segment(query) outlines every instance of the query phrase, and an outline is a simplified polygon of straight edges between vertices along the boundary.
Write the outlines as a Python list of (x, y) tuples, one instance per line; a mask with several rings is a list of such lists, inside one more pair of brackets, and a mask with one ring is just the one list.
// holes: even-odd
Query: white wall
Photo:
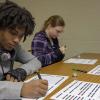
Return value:
[[(34, 33), (37, 31), (39, 31), (44, 21), (49, 17), (56, 14), (61, 15), (64, 19), (66, 23), (65, 31), (64, 32), (59, 39), (60, 39), (61, 45), (67, 44), (66, 45), (68, 46), (68, 50), (66, 52), (66, 58), (76, 55), (82, 52), (99, 52), (100, 54), (100, 45), (99, 47), (100, 41), (100, 0), (11, 0), (17, 3), (22, 6), (25, 6), (32, 14), (35, 18), (36, 22), (37, 25)], [(30, 47), (33, 36), (31, 36), (23, 45), (23, 46), (27, 51)]]

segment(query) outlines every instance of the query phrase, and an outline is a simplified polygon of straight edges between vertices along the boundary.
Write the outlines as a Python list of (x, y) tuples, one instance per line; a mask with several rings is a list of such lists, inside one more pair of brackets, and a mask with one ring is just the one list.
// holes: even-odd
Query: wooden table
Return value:
[[(74, 68), (82, 70), (89, 71), (95, 67), (96, 65), (100, 64), (100, 54), (94, 53), (82, 53), (81, 55), (80, 53), (80, 58), (96, 59), (97, 59), (99, 60), (95, 63), (97, 64), (91, 65), (76, 64), (67, 64), (63, 63), (63, 61), (50, 65), (41, 69), (40, 72), (40, 73), (49, 74), (60, 75), (64, 75), (69, 76), (69, 78), (55, 90), (49, 95), (44, 99), (46, 100), (50, 100), (49, 98), (60, 90), (65, 86), (69, 84), (71, 82), (76, 79), (78, 80), (90, 82), (100, 83), (100, 76), (92, 75), (81, 72), (77, 72), (77, 77), (73, 77), (73, 75), (74, 71), (72, 69)], [(75, 58), (79, 57), (77, 56), (73, 57)]]

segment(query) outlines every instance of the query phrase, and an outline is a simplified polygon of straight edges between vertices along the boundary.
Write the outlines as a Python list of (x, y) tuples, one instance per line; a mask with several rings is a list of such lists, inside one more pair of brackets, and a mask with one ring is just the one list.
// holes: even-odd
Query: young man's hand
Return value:
[(18, 82), (18, 80), (9, 74), (8, 75), (7, 73), (6, 78), (7, 81)]
[(15, 82), (16, 81), (21, 82), (19, 81), (24, 81), (27, 75), (26, 71), (25, 70), (21, 68), (17, 68), (17, 69), (12, 70), (8, 72), (7, 71), (6, 78), (7, 81), (11, 81)]
[(37, 80), (33, 80), (27, 83), (24, 83), (21, 91), (21, 95), (22, 97), (33, 98), (38, 98), (44, 96), (45, 96), (46, 92), (47, 94), (48, 86), (48, 81), (44, 80), (39, 80), (41, 79)]

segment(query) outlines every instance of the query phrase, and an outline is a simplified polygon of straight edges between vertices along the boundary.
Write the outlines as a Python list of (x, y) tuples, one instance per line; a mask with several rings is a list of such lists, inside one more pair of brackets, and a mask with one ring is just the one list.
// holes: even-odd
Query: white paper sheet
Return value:
[(99, 75), (100, 75), (100, 65), (97, 65), (95, 68), (88, 72), (88, 74)]
[(51, 99), (56, 100), (100, 100), (100, 84), (96, 83), (81, 81), (75, 80), (72, 82), (57, 93), (51, 97)]
[[(42, 100), (54, 90), (60, 85), (62, 84), (60, 83), (63, 83), (67, 78), (68, 80), (68, 76), (52, 75), (48, 74), (41, 74), (42, 79), (48, 80), (49, 88), (48, 86), (48, 91), (45, 97), (43, 97), (37, 100)], [(39, 79), (37, 78), (39, 77), (35, 76), (30, 79), (24, 82), (28, 82), (34, 79)], [(24, 98), (26, 99), (23, 98), (22, 100), (31, 100), (33, 99), (28, 99)], [(34, 100), (35, 100), (35, 99), (34, 98)]]
[(75, 58), (71, 58), (69, 59), (64, 61), (64, 63), (69, 63), (82, 64), (91, 64), (91, 65), (96, 63), (97, 61), (97, 59), (85, 59)]

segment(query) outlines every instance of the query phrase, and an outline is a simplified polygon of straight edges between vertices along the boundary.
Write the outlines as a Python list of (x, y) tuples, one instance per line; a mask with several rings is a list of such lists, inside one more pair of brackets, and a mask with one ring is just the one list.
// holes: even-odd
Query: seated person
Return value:
[[(48, 82), (45, 80), (33, 80), (27, 83), (21, 82), (25, 80), (26, 76), (33, 73), (40, 68), (41, 68), (41, 64), (39, 60), (36, 57), (22, 49), (22, 48), (19, 44), (19, 43), (22, 39), (23, 38), (25, 42), (27, 36), (32, 34), (33, 31), (35, 26), (34, 18), (32, 17), (31, 13), (24, 8), (19, 7), (18, 5), (12, 2), (7, 0), (6, 2), (2, 2), (0, 5), (0, 99), (10, 99), (8, 100), (15, 99), (21, 99), (21, 97), (36, 98), (38, 98), (45, 95), (47, 91), (48, 87)], [(13, 69), (14, 60), (22, 63), (22, 64), (23, 65), (16, 69)]]
[(59, 44), (58, 37), (63, 31), (65, 24), (65, 23), (62, 17), (58, 15), (53, 15), (55, 16), (52, 16), (46, 20), (42, 29), (42, 30), (35, 34), (34, 38), (33, 38), (31, 47), (32, 49), (32, 54), (36, 56), (41, 62), (42, 63), (42, 67), (46, 66), (53, 63), (61, 61), (64, 58), (65, 48), (64, 46), (60, 47)]

